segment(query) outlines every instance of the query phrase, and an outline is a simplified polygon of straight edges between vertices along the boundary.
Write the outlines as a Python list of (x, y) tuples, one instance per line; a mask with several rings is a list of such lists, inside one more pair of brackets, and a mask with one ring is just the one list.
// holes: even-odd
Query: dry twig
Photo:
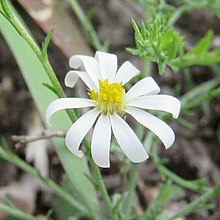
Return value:
[(25, 135), (13, 135), (12, 138), (13, 141), (16, 142), (15, 147), (18, 148), (22, 147), (23, 146), (27, 143), (36, 141), (44, 139), (49, 139), (55, 137), (65, 137), (66, 134), (67, 133), (61, 130), (52, 130), (54, 131), (49, 130), (45, 130), (40, 133), (35, 135), (29, 135), (31, 136)]

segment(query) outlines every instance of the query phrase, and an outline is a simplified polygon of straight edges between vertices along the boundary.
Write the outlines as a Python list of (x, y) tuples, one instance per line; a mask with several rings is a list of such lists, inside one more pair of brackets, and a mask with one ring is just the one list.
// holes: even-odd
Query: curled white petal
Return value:
[(136, 83), (126, 94), (126, 100), (128, 101), (135, 98), (139, 96), (146, 95), (158, 94), (160, 90), (159, 86), (157, 84), (152, 77), (146, 77)]
[(166, 123), (154, 116), (148, 113), (143, 110), (136, 108), (132, 107), (128, 107), (126, 110), (126, 112), (136, 119), (138, 122), (153, 132), (163, 143), (164, 144), (166, 149), (168, 149), (173, 143), (175, 139), (175, 135), (172, 129)]
[(78, 157), (82, 157), (83, 155), (83, 153), (80, 149), (79, 151), (79, 147), (83, 139), (93, 125), (95, 121), (99, 114), (99, 112), (95, 109), (93, 109), (91, 110), (79, 118), (71, 127), (68, 131), (66, 136), (65, 141), (67, 148)]
[(82, 80), (87, 86), (90, 90), (97, 90), (97, 88), (95, 84), (92, 80), (91, 78), (86, 72), (82, 71), (72, 71), (74, 70), (70, 71), (66, 74), (65, 81), (65, 85), (68, 87), (73, 88), (77, 82), (80, 77)]
[(94, 128), (91, 145), (91, 150), (92, 156), (96, 164), (101, 167), (105, 168), (110, 167), (110, 163), (109, 156), (110, 151), (111, 131), (111, 127), (109, 119), (109, 117), (104, 115), (101, 115), (97, 121), (97, 122)]
[(110, 82), (112, 82), (115, 76), (117, 69), (117, 56), (113, 54), (109, 53), (108, 53), (97, 51), (95, 55), (95, 57), (97, 60), (99, 64), (100, 69), (103, 79), (103, 80), (108, 79), (109, 79)]
[(64, 81), (64, 82), (67, 88), (68, 87), (73, 88), (76, 84), (78, 82), (79, 76), (80, 75), (76, 74), (76, 71), (69, 71), (66, 75)]
[(70, 67), (77, 69), (83, 64), (83, 67), (84, 65), (86, 71), (90, 77), (97, 87), (98, 87), (98, 80), (101, 79), (102, 79), (99, 66), (97, 60), (95, 58), (88, 56), (75, 55), (70, 58), (69, 63)]
[(146, 151), (140, 141), (137, 137), (136, 135), (124, 120), (116, 114), (112, 114), (114, 115), (110, 115), (110, 119), (113, 132), (116, 139), (116, 140), (126, 155), (132, 162), (136, 163), (141, 162), (147, 159), (148, 157), (148, 155)]
[(129, 106), (153, 110), (159, 110), (171, 113), (175, 119), (176, 118), (177, 118), (179, 114), (181, 105), (180, 101), (176, 98), (172, 96), (166, 95), (146, 95), (148, 96), (143, 96), (137, 97), (126, 104)]
[(46, 117), (47, 123), (51, 126), (49, 121), (52, 115), (58, 111), (66, 109), (79, 108), (90, 107), (94, 106), (94, 102), (92, 100), (80, 98), (61, 98), (59, 99), (58, 99), (49, 104), (46, 111)]
[(115, 79), (114, 81), (119, 83), (122, 82), (123, 82), (123, 86), (125, 84), (132, 78), (140, 73), (140, 70), (136, 68), (133, 64), (128, 61), (127, 61), (123, 63), (116, 74)]

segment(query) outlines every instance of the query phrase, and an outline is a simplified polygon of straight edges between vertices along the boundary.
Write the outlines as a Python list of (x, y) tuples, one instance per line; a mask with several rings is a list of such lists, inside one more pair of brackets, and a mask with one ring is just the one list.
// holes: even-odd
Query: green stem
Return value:
[[(52, 67), (51, 66), (49, 61), (47, 57), (45, 57), (43, 53), (37, 44), (32, 38), (29, 33), (28, 33), (24, 27), (16, 17), (11, 13), (9, 5), (6, 4), (8, 3), (4, 0), (1, 0), (2, 5), (7, 5), (7, 8), (4, 10), (9, 10), (7, 14), (10, 14), (10, 16), (6, 16), (8, 21), (10, 22), (19, 34), (27, 43), (35, 53), (38, 58), (42, 64), (46, 72), (49, 79), (53, 86), (54, 90), (55, 92), (56, 90), (56, 95), (61, 98), (65, 97), (65, 94), (60, 84)], [(74, 111), (67, 111), (68, 114), (73, 121), (74, 121), (77, 119), (76, 115)]]
[(39, 47), (22, 25), (15, 16), (11, 16), (13, 17), (8, 18), (9, 21), (17, 31), (20, 35), (28, 44), (32, 49), (34, 51), (38, 58), (41, 62), (52, 84), (57, 92), (58, 97), (64, 97), (65, 95), (57, 78), (47, 58), (43, 58), (42, 53)]
[(161, 64), (164, 60), (164, 59), (160, 53), (157, 49), (157, 47), (153, 44), (155, 43), (151, 42), (154, 53), (155, 54), (157, 59), (157, 63), (161, 62)]
[[(34, 176), (40, 180), (46, 185), (50, 188), (60, 197), (71, 205), (82, 213), (87, 215), (88, 213), (88, 211), (77, 201), (66, 191), (54, 182), (54, 181), (47, 177), (42, 176), (39, 172), (39, 171), (34, 168), (30, 165), (24, 161), (12, 152), (9, 150), (7, 146), (3, 147), (5, 148), (0, 147), (0, 157), (10, 162), (15, 165), (21, 169), (25, 172), (30, 174), (30, 175)], [(8, 149), (3, 149), (6, 148)]]
[(15, 217), (17, 220), (17, 218), (25, 220), (36, 220), (38, 219), (33, 216), (26, 213), (21, 210), (17, 209), (15, 206), (11, 207), (5, 204), (0, 204), (0, 211), (2, 211), (9, 214), (11, 216)]
[(201, 184), (196, 185), (189, 181), (185, 180), (172, 172), (164, 166), (160, 164), (159, 166), (158, 164), (156, 165), (160, 173), (164, 176), (165, 176), (170, 179), (178, 185), (186, 189), (188, 189), (197, 192), (207, 192), (208, 188), (209, 189), (208, 187), (204, 187), (202, 181)]
[(71, 5), (72, 9), (86, 31), (88, 35), (90, 42), (95, 48), (96, 50), (105, 51), (106, 49), (102, 46), (101, 42), (100, 42), (95, 30), (94, 29), (91, 23), (83, 11), (77, 0), (68, 0), (69, 4)]
[(175, 190), (176, 192), (175, 186), (174, 186), (168, 182), (166, 182), (162, 184), (161, 183), (160, 190), (157, 196), (148, 206), (146, 210), (143, 214), (140, 219), (141, 220), (149, 219), (150, 220), (157, 219), (158, 214), (162, 213), (163, 210), (166, 205), (171, 198), (175, 197)]
[(100, 170), (96, 164), (95, 163), (91, 155), (90, 148), (88, 141), (85, 138), (84, 143), (85, 148), (91, 167), (93, 175), (94, 173), (95, 179), (95, 185), (97, 189), (100, 193), (102, 198), (104, 207), (107, 212), (108, 217), (113, 220), (116, 219), (117, 219), (115, 215), (114, 217), (113, 210), (113, 209), (111, 201), (107, 191), (104, 183), (103, 180)]
[(139, 167), (140, 166), (136, 164), (132, 164), (131, 166), (131, 170), (130, 177), (128, 182), (128, 186), (127, 190), (128, 192), (128, 196), (126, 198), (126, 209), (124, 211), (124, 219), (129, 219), (129, 215), (131, 214), (131, 211), (133, 207), (134, 203), (135, 191), (136, 187), (137, 171)]
[(197, 192), (206, 192), (210, 189), (209, 188), (204, 186), (204, 182), (201, 180), (197, 181), (199, 180), (192, 182), (194, 181), (188, 181), (180, 177), (165, 167), (161, 162), (157, 154), (157, 150), (155, 145), (151, 147), (151, 151), (149, 153), (155, 164), (158, 170), (161, 174), (163, 176), (170, 179), (171, 180), (183, 188), (191, 190)]
[(188, 215), (191, 213), (193, 213), (204, 207), (209, 200), (215, 197), (219, 196), (220, 192), (220, 183), (218, 183), (213, 189), (209, 189), (206, 193), (202, 195), (198, 198), (190, 203), (186, 206), (178, 211), (175, 215), (168, 219), (170, 220), (174, 220), (180, 217)]

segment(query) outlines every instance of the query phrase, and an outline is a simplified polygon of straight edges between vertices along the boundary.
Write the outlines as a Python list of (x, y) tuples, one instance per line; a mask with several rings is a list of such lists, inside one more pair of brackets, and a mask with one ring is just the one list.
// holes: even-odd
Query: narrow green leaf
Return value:
[[(39, 171), (20, 158), (13, 152), (9, 149), (8, 143), (2, 143), (3, 147), (0, 147), (0, 154), (3, 159), (8, 161), (16, 166), (25, 172), (39, 179), (42, 183), (46, 185), (56, 194), (65, 201), (80, 212), (84, 214), (88, 213), (88, 210), (82, 205), (82, 201), (79, 201), (79, 199), (74, 198), (65, 190), (57, 184), (54, 181), (47, 177), (42, 176)], [(13, 206), (13, 204), (8, 199), (7, 204), (8, 205)]]
[(144, 21), (142, 21), (141, 26), (141, 34), (143, 39), (146, 39), (147, 35), (147, 32)]
[(55, 30), (54, 27), (47, 35), (43, 43), (42, 44), (42, 55), (43, 59), (46, 59), (47, 57), (47, 52), (49, 44), (52, 38), (53, 34)]
[(183, 105), (182, 111), (189, 111), (187, 110), (198, 105), (201, 105), (201, 101), (204, 96), (205, 96), (205, 99), (202, 100), (209, 100), (208, 94), (209, 96), (209, 93), (211, 98), (212, 97), (215, 95), (218, 95), (218, 93), (210, 93), (213, 89), (220, 84), (220, 77), (217, 77), (213, 79), (199, 85), (194, 88), (181, 97), (181, 101), (182, 107)]
[(220, 47), (210, 51), (208, 51), (210, 46), (213, 39), (213, 33), (214, 32), (210, 31), (205, 35), (205, 37), (200, 40), (195, 46), (192, 50), (180, 57), (171, 61), (170, 65), (174, 70), (178, 70), (178, 68), (182, 67), (186, 67), (195, 65), (208, 66), (218, 63), (220, 63)]
[(0, 2), (2, 7), (3, 13), (4, 11), (5, 16), (9, 18), (13, 16), (12, 15), (8, 6), (8, 2), (7, 1), (9, 0), (0, 0)]
[(188, 54), (188, 55), (201, 56), (205, 56), (207, 53), (209, 49), (213, 39), (214, 34), (213, 31), (209, 30), (211, 31), (208, 31), (207, 33), (196, 45)]
[(137, 40), (142, 41), (143, 41), (143, 39), (141, 33), (137, 24), (134, 20), (135, 19), (131, 19), (131, 22), (135, 32), (135, 37), (137, 42)]
[(119, 194), (115, 194), (113, 197), (113, 213), (115, 214), (120, 213), (121, 209), (119, 212), (120, 205), (123, 199), (124, 193), (123, 195)]
[(43, 83), (44, 86), (50, 90), (55, 94), (57, 93), (57, 91), (52, 85), (45, 83)]
[(126, 48), (126, 51), (134, 55), (135, 55), (139, 54), (137, 53), (137, 49), (131, 48)]
[(0, 203), (0, 211), (2, 211), (9, 214), (9, 215), (15, 217), (13, 218), (24, 220), (36, 220), (38, 219), (33, 216), (15, 207), (16, 206), (11, 207), (5, 204)]
[(219, 196), (220, 194), (220, 183), (217, 183), (213, 188), (209, 190), (205, 193), (201, 195), (201, 196), (189, 203), (184, 207), (182, 209), (178, 210), (178, 212), (170, 218), (168, 219), (170, 220), (174, 220), (184, 216), (186, 216), (192, 213), (194, 213), (201, 209), (205, 209), (203, 208), (207, 207), (207, 203), (212, 199)]
[(165, 72), (166, 68), (166, 64), (164, 63), (159, 63), (158, 66), (160, 76), (161, 75)]
[(141, 219), (142, 220), (148, 219), (151, 220), (157, 219), (158, 214), (160, 214), (165, 206), (171, 198), (175, 196), (180, 195), (183, 193), (181, 188), (177, 186), (170, 183), (165, 183), (160, 187), (160, 191), (158, 195), (154, 201), (150, 203), (149, 207), (147, 209), (143, 215)]

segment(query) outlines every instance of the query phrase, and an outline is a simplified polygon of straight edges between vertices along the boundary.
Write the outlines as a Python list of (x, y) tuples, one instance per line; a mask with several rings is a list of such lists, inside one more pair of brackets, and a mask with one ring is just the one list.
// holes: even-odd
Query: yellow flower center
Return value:
[(108, 114), (113, 114), (114, 112), (119, 113), (119, 114), (123, 112), (123, 110), (125, 107), (124, 97), (125, 95), (125, 91), (122, 85), (122, 81), (121, 83), (113, 83), (109, 84), (109, 80), (107, 79), (103, 81), (99, 80), (99, 91), (97, 92), (93, 90), (92, 91), (88, 93), (89, 97), (96, 102), (98, 108), (101, 110), (103, 114), (107, 115)]

